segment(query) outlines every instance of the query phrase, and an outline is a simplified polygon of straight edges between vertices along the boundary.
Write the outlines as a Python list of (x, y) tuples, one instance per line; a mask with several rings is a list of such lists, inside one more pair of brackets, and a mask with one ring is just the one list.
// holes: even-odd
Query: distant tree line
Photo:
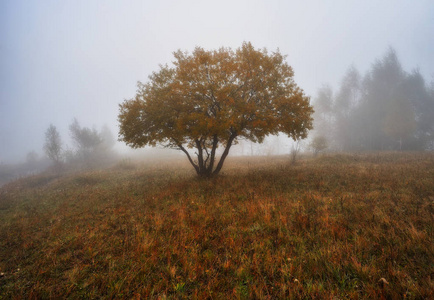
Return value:
[(73, 143), (71, 147), (65, 145), (60, 134), (55, 125), (50, 124), (45, 133), (45, 138), (43, 148), (46, 155), (39, 156), (34, 150), (27, 153), (25, 161), (11, 164), (6, 164), (0, 161), (0, 186), (19, 177), (32, 175), (40, 173), (48, 169), (57, 173), (71, 170), (95, 168), (107, 166), (111, 164), (117, 160), (117, 155), (113, 148), (116, 141), (108, 126), (103, 126), (100, 131), (94, 128), (82, 127), (75, 118), (69, 127), (70, 137)]
[(325, 85), (319, 89), (314, 102), (314, 134), (313, 141), (321, 140), (322, 144), (327, 144), (330, 148), (340, 151), (349, 151), (408, 150), (434, 150), (434, 82), (428, 87), (423, 77), (417, 69), (410, 72), (404, 71), (394, 50), (390, 48), (382, 59), (376, 61), (363, 77), (354, 66), (350, 67), (344, 76), (338, 89), (334, 91), (329, 85)]
[(114, 154), (112, 150), (115, 143), (114, 137), (109, 128), (105, 126), (99, 131), (95, 128), (82, 127), (75, 118), (69, 127), (70, 134), (73, 144), (72, 148), (65, 148), (60, 135), (56, 127), (51, 123), (45, 133), (45, 137), (44, 150), (46, 154), (56, 168), (60, 168), (66, 164), (70, 166), (83, 167), (89, 168), (99, 166), (111, 161), (112, 161)]

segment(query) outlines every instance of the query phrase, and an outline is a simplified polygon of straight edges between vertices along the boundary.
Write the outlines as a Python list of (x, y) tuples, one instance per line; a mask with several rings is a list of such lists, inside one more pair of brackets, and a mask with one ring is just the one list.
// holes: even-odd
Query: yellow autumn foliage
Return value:
[[(242, 46), (234, 51), (228, 48), (208, 51), (198, 47), (191, 54), (180, 50), (174, 53), (175, 60), (172, 66), (165, 65), (151, 75), (147, 83), (138, 83), (138, 90), (135, 98), (123, 102), (120, 106), (119, 120), (120, 126), (120, 139), (130, 146), (136, 148), (148, 145), (154, 146), (158, 144), (178, 149), (185, 153), (198, 174), (202, 176), (210, 176), (220, 171), (230, 148), (238, 139), (242, 138), (261, 143), (266, 136), (282, 132), (295, 139), (305, 138), (312, 125), (312, 109), (309, 99), (293, 80), (293, 70), (287, 63), (284, 56), (278, 52), (268, 53), (266, 49), (255, 49), (251, 43), (244, 42)], [(216, 150), (219, 145), (223, 146), (224, 150), (216, 167)], [(191, 157), (186, 148), (195, 148), (197, 159)]]

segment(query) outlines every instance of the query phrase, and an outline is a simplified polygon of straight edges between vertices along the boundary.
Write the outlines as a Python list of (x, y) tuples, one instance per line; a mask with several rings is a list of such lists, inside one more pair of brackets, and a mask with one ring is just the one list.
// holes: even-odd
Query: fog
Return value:
[[(222, 46), (236, 48), (244, 41), (250, 41), (257, 48), (266, 48), (271, 51), (279, 49), (294, 70), (296, 83), (314, 98), (323, 84), (338, 88), (345, 73), (351, 64), (363, 75), (369, 71), (377, 58), (381, 58), (390, 46), (394, 49), (404, 70), (418, 68), (421, 75), (429, 82), (434, 76), (434, 6), (433, 0), (407, 1), (399, 0), (377, 1), (320, 0), (312, 1), (137, 1), (28, 1), (7, 0), (0, 2), (0, 163), (23, 161), (31, 150), (44, 157), (43, 145), (46, 131), (50, 124), (55, 125), (66, 145), (72, 145), (69, 135), (69, 127), (75, 117), (82, 126), (99, 130), (105, 125), (117, 136), (118, 103), (135, 95), (137, 81), (146, 82), (148, 76), (161, 65), (173, 61), (173, 51), (179, 49), (191, 51), (196, 45), (211, 50)], [(125, 150), (127, 146), (117, 143), (116, 149)], [(243, 153), (253, 152), (253, 148), (247, 148)], [(289, 147), (284, 140), (281, 145)]]

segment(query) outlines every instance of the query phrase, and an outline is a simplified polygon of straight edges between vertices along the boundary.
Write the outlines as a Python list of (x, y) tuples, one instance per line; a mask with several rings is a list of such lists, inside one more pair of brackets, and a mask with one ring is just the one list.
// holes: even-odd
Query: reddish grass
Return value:
[[(434, 250), (434, 154), (403, 154), (389, 153), (385, 154), (333, 155), (303, 159), (293, 167), (288, 157), (252, 158), (233, 158), (229, 160), (223, 175), (208, 181), (197, 179), (187, 164), (170, 161), (164, 164), (120, 165), (112, 169), (56, 177), (46, 174), (17, 181), (0, 188), (0, 291), (0, 298), (193, 298), (236, 299), (329, 298), (375, 298), (408, 299), (433, 298)], [(379, 282), (383, 277), (389, 284)]]

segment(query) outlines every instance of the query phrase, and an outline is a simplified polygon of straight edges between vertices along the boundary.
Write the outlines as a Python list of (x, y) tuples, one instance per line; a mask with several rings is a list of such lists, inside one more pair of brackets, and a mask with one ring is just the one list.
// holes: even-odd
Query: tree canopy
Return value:
[[(219, 173), (232, 145), (242, 138), (261, 143), (265, 136), (282, 132), (295, 139), (305, 138), (311, 126), (313, 110), (309, 103), (309, 99), (293, 80), (293, 71), (279, 51), (268, 53), (266, 49), (256, 49), (249, 43), (244, 43), (236, 51), (226, 48), (208, 51), (198, 47), (191, 53), (179, 51), (174, 53), (175, 60), (172, 67), (165, 65), (151, 75), (147, 83), (138, 82), (138, 89), (135, 98), (123, 101), (118, 118), (120, 125), (119, 138), (132, 148), (160, 145), (181, 150), (186, 154), (190, 162), (200, 176), (211, 176)], [(217, 149), (220, 145), (223, 149), (217, 163)], [(196, 159), (189, 153), (188, 148), (195, 149)]]

